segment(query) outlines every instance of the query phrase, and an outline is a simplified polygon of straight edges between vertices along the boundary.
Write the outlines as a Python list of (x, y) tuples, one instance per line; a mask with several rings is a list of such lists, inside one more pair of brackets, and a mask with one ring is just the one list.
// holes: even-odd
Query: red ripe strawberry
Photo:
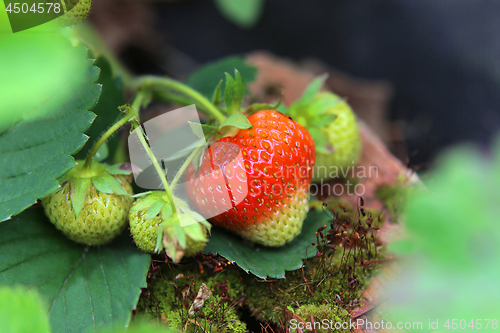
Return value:
[(308, 193), (315, 157), (314, 141), (305, 128), (290, 118), (277, 111), (271, 110), (264, 110), (251, 115), (248, 119), (252, 128), (239, 130), (236, 135), (223, 138), (212, 144), (202, 157), (198, 173), (191, 167), (187, 170), (188, 192), (198, 211), (216, 225), (226, 228), (254, 242), (268, 246), (281, 246), (292, 240), (300, 233), (308, 208)]

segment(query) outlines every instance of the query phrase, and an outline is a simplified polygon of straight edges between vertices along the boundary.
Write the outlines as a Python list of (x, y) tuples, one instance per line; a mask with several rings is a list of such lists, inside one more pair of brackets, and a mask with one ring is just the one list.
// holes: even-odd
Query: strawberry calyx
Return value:
[(207, 236), (211, 228), (211, 224), (204, 219), (201, 215), (190, 209), (186, 202), (174, 197), (174, 200), (178, 213), (173, 213), (168, 219), (163, 216), (164, 221), (160, 227), (158, 235), (157, 247), (162, 246), (165, 250), (167, 256), (171, 258), (174, 263), (178, 263), (185, 256), (190, 256), (200, 252), (208, 240)]
[(248, 117), (260, 111), (265, 110), (278, 110), (282, 103), (282, 97), (280, 97), (280, 98), (276, 103), (275, 105), (266, 104), (260, 103), (256, 103), (252, 104), (243, 111), (243, 114), (247, 117)]
[(340, 97), (331, 93), (327, 96), (320, 92), (328, 75), (324, 74), (315, 78), (306, 89), (301, 97), (292, 104), (288, 109), (284, 108), (281, 111), (290, 116), (300, 124), (308, 129), (315, 142), (317, 152), (328, 154), (334, 152), (329, 142), (326, 127), (333, 122), (334, 122), (337, 116), (328, 112), (327, 111), (339, 104), (346, 101)]
[(130, 210), (130, 216), (137, 216), (144, 218), (144, 222), (154, 219), (158, 219), (162, 222), (157, 226), (156, 239), (156, 244), (153, 252), (160, 253), (164, 248), (167, 255), (171, 258), (174, 263), (178, 263), (184, 256), (189, 256), (199, 252), (204, 246), (207, 241), (211, 226), (202, 216), (191, 210), (186, 202), (172, 195), (176, 210), (172, 211), (172, 205), (169, 196), (163, 191), (153, 191), (139, 194), (145, 197), (135, 203)]
[(85, 161), (81, 160), (76, 162), (76, 166), (59, 180), (61, 186), (69, 185), (71, 189), (70, 196), (73, 210), (77, 219), (85, 205), (91, 186), (94, 186), (99, 192), (103, 193), (130, 196), (122, 187), (119, 180), (115, 177), (118, 175), (129, 175), (131, 172), (131, 166), (127, 163), (118, 164), (109, 166), (95, 161), (90, 168), (85, 167)]
[[(242, 77), (240, 73), (235, 68), (235, 79), (229, 74), (225, 72), (226, 78), (226, 82), (224, 94), (224, 103), (226, 107), (223, 111), (228, 115), (232, 115), (240, 110), (242, 103), (246, 90), (245, 84)], [(220, 83), (216, 89), (214, 93), (214, 99), (218, 99), (215, 95), (220, 88)]]
[[(171, 258), (174, 263), (178, 263), (185, 256), (191, 256), (201, 251), (208, 240), (207, 234), (210, 232), (211, 225), (195, 212), (191, 211), (191, 212), (180, 215), (178, 219), (173, 216), (165, 221), (162, 225), (162, 232), (163, 236), (162, 240), (162, 244), (168, 257)], [(200, 217), (202, 220), (198, 221)]]

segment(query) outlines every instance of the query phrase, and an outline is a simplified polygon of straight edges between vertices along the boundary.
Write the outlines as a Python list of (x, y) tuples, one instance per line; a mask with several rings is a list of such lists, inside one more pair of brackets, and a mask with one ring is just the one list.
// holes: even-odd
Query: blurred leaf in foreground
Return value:
[(8, 219), (58, 188), (57, 179), (74, 166), (74, 159), (70, 156), (78, 151), (88, 139), (83, 133), (91, 124), (95, 116), (90, 110), (96, 104), (102, 88), (96, 82), (100, 71), (87, 56), (87, 50), (82, 47), (73, 47), (66, 38), (56, 33), (37, 33), (18, 33), (0, 37), (0, 158), (3, 162), (0, 172), (0, 181), (2, 188), (0, 195), (0, 221)]
[[(423, 323), (423, 331), (448, 331), (452, 324), (451, 319), (456, 318), (456, 322), (462, 329), (465, 323), (467, 329), (495, 330), (499, 328), (500, 310), (498, 303), (500, 296), (500, 233), (499, 223), (500, 217), (500, 144), (493, 159), (482, 156), (472, 147), (461, 147), (447, 153), (440, 161), (427, 185), (429, 191), (422, 191), (410, 198), (406, 210), (408, 237), (407, 241), (413, 249), (413, 253), (404, 256), (403, 274), (391, 290), (391, 297), (386, 306), (387, 313), (399, 321), (419, 321)], [(496, 327), (493, 321), (486, 327), (486, 319), (496, 320)], [(429, 321), (438, 324), (429, 328)], [(399, 244), (394, 244), (393, 250), (397, 248)], [(475, 319), (484, 319), (477, 323)]]
[(2, 333), (22, 333), (35, 332), (46, 333), (50, 332), (50, 328), (45, 307), (38, 293), (32, 290), (28, 290), (20, 286), (15, 287), (0, 287), (0, 325)]

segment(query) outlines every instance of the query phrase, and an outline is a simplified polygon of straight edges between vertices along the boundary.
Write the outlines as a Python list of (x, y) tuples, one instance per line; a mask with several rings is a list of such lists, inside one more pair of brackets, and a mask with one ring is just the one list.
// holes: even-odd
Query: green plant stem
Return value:
[(98, 140), (94, 145), (87, 156), (85, 161), (84, 168), (86, 169), (90, 169), (93, 159), (98, 150), (105, 141), (115, 132), (121, 127), (127, 123), (135, 114), (129, 110), (124, 117), (123, 117), (105, 132)]
[(185, 171), (194, 158), (203, 147), (204, 146), (198, 146), (188, 157), (184, 162), (178, 171), (173, 180), (171, 184), (172, 189), (174, 189), (176, 184), (177, 184), (182, 175)]
[[(167, 92), (165, 91), (155, 91), (155, 96), (161, 99), (162, 100), (185, 106), (191, 105), (195, 103), (194, 101), (188, 98), (179, 95), (175, 95)], [(198, 103), (198, 109), (202, 112), (206, 114), (209, 113), (206, 108), (202, 105)]]
[(136, 95), (131, 105), (132, 110), (135, 114), (137, 120), (139, 123), (139, 112), (143, 104), (149, 96), (149, 92), (148, 92), (144, 90), (139, 90)]
[(164, 172), (159, 163), (154, 154), (151, 150), (146, 140), (145, 135), (141, 126), (138, 123), (134, 125), (133, 126), (137, 133), (139, 139), (142, 145), (146, 151), (155, 168), (155, 169), (159, 176), (162, 182), (163, 186), (167, 192), (170, 192), (169, 186)]
[(125, 112), (125, 116), (123, 117), (105, 132), (94, 145), (87, 156), (84, 166), (85, 169), (90, 169), (93, 159), (98, 150), (102, 145), (111, 135), (128, 122), (133, 118), (139, 119), (139, 110), (141, 106), (148, 96), (148, 92), (140, 90), (137, 94), (133, 102), (131, 107), (126, 106), (121, 108), (121, 111)]
[(157, 173), (161, 180), (166, 193), (170, 202), (170, 205), (172, 209), (173, 216), (176, 217), (177, 213), (173, 198), (166, 176), (165, 172), (164, 172), (146, 140), (145, 135), (139, 123), (134, 119), (132, 122), (133, 129), (137, 131), (137, 134), (142, 145), (146, 151)]
[(196, 103), (197, 103), (220, 123), (224, 122), (226, 118), (209, 100), (199, 93), (193, 89), (180, 82), (166, 78), (163, 78), (151, 76), (145, 76), (137, 79), (136, 86), (140, 89), (146, 89), (152, 91), (159, 88), (170, 89), (189, 97)]

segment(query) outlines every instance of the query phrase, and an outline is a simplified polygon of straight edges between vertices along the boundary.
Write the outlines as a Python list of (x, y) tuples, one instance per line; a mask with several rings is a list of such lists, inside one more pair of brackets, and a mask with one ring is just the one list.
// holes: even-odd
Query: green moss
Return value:
[[(351, 332), (345, 323), (349, 323), (350, 317), (349, 313), (343, 308), (336, 305), (325, 305), (327, 304), (317, 305), (309, 304), (299, 308), (294, 312), (297, 316), (304, 319), (304, 324), (307, 330), (307, 326), (314, 327), (317, 333), (325, 333), (334, 331), (335, 327), (340, 328), (335, 332)], [(291, 328), (291, 332), (295, 332), (299, 330)], [(341, 328), (343, 324), (345, 328)], [(338, 326), (335, 326), (336, 322)]]
[[(191, 266), (182, 266), (163, 267), (160, 277), (155, 278), (148, 289), (149, 296), (141, 298), (138, 305), (138, 312), (143, 316), (157, 323), (162, 322), (183, 332), (205, 332), (238, 333), (246, 332), (246, 324), (240, 321), (237, 312), (240, 302), (243, 298), (242, 285), (237, 274), (233, 274), (237, 269), (230, 267), (222, 272), (215, 275), (210, 272), (200, 274), (193, 268), (194, 264), (192, 261)], [(203, 306), (193, 314), (189, 314), (189, 310), (195, 299), (203, 282), (212, 292), (212, 296), (206, 300)]]
[[(186, 260), (181, 265), (162, 266), (161, 274), (152, 281), (148, 290), (149, 296), (141, 298), (137, 313), (160, 325), (166, 323), (180, 331), (191, 332), (246, 332), (246, 326), (238, 317), (241, 306), (248, 308), (257, 319), (290, 328), (291, 320), (295, 319), (301, 322), (310, 322), (313, 315), (313, 322), (327, 320), (333, 325), (349, 322), (350, 316), (347, 311), (360, 305), (361, 292), (367, 285), (377, 266), (362, 267), (364, 263), (369, 265), (370, 261), (382, 257), (371, 235), (375, 232), (370, 226), (378, 224), (375, 216), (372, 222), (371, 214), (366, 212), (365, 216), (359, 211), (353, 211), (351, 207), (342, 208), (340, 203), (330, 203), (327, 210), (335, 209), (338, 214), (333, 231), (328, 227), (320, 232), (319, 244), (314, 244), (310, 251), (319, 250), (314, 257), (304, 261), (304, 266), (299, 270), (287, 272), (286, 278), (271, 281), (261, 280), (237, 267), (230, 265), (221, 272), (215, 273), (208, 271), (200, 274), (197, 259)], [(198, 311), (190, 315), (189, 310), (198, 293), (203, 283), (212, 291), (212, 295)], [(213, 256), (204, 261), (211, 262), (218, 267)], [(329, 256), (335, 248), (335, 254)]]
[[(340, 271), (340, 255), (335, 255), (333, 260), (312, 258), (306, 261), (303, 268), (296, 271), (288, 272), (285, 279), (270, 281), (260, 281), (245, 279), (245, 292), (247, 296), (245, 302), (249, 307), (253, 314), (262, 320), (267, 320), (280, 325), (288, 319), (285, 310), (292, 310), (296, 312), (305, 306), (325, 306), (321, 309), (329, 309), (326, 317), (339, 317), (339, 308), (345, 307), (350, 308), (357, 306), (362, 289), (367, 283), (367, 273), (359, 266), (351, 265), (355, 270), (354, 274), (357, 278), (356, 285), (349, 287), (349, 278)], [(345, 315), (341, 318), (344, 322), (350, 318), (347, 312), (340, 311)]]

